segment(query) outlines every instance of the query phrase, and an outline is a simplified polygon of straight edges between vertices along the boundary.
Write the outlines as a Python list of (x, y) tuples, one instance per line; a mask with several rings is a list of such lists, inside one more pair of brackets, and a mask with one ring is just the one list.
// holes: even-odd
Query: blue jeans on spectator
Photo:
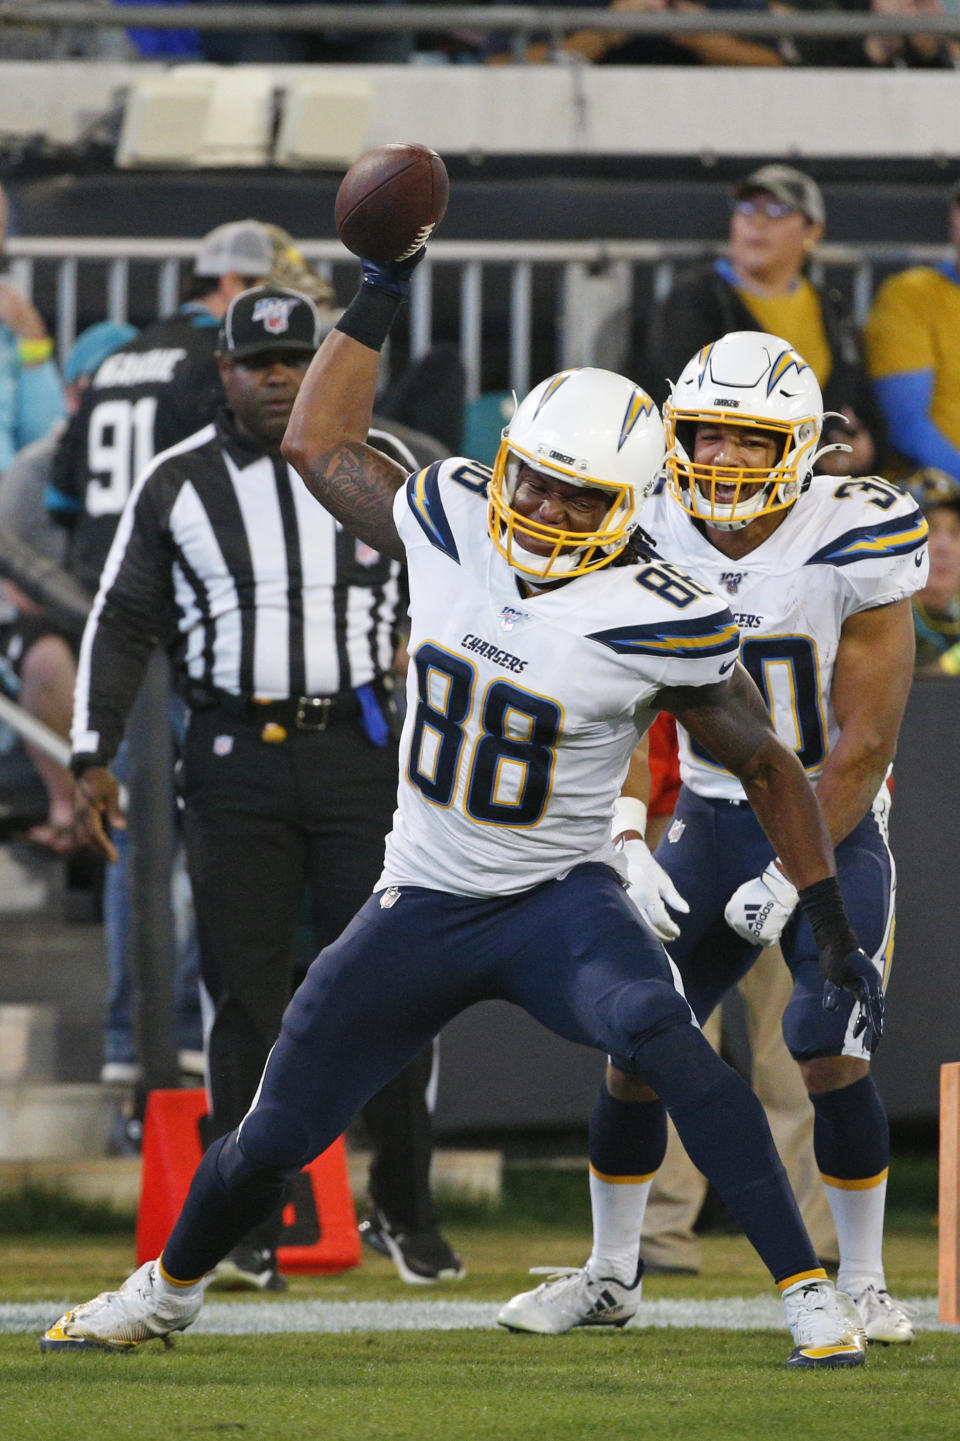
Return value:
[[(118, 829), (112, 837), (119, 859), (106, 868), (103, 905), (109, 984), (105, 1020), (105, 1062), (132, 1063), (137, 1059), (133, 1018), (132, 985), (129, 951), (131, 912), (129, 889), (130, 840), (128, 831)], [(183, 871), (173, 889), (174, 927), (176, 960), (174, 982), (175, 1029), (178, 1049), (200, 1051), (204, 1048), (199, 996), (199, 952), (188, 883), (182, 857), (182, 846), (178, 840), (175, 867)], [(129, 747), (125, 738), (110, 769), (123, 785), (129, 784)], [(184, 732), (185, 708), (179, 697), (172, 697), (170, 715), (175, 742), (178, 748)]]

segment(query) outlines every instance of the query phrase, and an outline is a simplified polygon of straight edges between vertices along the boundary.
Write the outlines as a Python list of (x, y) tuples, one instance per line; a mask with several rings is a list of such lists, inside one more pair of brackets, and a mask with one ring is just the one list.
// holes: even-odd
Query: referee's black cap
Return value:
[(218, 352), (236, 359), (272, 350), (315, 352), (328, 326), (323, 323), (312, 300), (300, 291), (271, 285), (262, 285), (242, 292), (232, 300), (221, 322), (218, 340)]

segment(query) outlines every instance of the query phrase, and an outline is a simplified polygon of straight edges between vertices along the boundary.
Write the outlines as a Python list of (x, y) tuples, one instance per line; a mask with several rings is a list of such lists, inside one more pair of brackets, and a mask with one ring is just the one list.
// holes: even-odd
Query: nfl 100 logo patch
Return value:
[(256, 301), (251, 318), (253, 323), (260, 322), (266, 331), (274, 335), (283, 334), (288, 330), (290, 313), (299, 302), (295, 298), (275, 297), (263, 297)]
[(504, 604), (499, 615), (499, 624), (501, 629), (507, 632), (511, 631), (519, 624), (530, 619), (529, 613), (517, 608)]
[(738, 593), (740, 587), (746, 578), (746, 572), (730, 571), (732, 572), (723, 572), (720, 577), (721, 583), (729, 594), (734, 595)]

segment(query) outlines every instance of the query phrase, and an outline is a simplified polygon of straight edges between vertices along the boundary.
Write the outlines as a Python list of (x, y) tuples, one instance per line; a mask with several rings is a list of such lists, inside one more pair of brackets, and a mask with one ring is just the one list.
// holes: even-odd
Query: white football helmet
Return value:
[[(596, 367), (565, 370), (540, 383), (525, 397), (504, 430), (489, 489), (489, 530), (494, 546), (520, 575), (540, 582), (584, 574), (607, 564), (625, 547), (662, 468), (665, 446), (663, 423), (651, 398), (625, 377)], [(573, 485), (598, 489), (609, 494), (609, 506), (599, 526), (588, 533), (571, 532), (526, 518), (512, 507), (520, 470), (524, 465)], [(536, 554), (522, 547), (523, 536), (553, 546), (547, 554)]]
[[(819, 384), (811, 368), (786, 341), (767, 332), (732, 332), (704, 348), (686, 365), (663, 409), (668, 448), (667, 471), (671, 492), (688, 513), (713, 525), (737, 529), (764, 515), (791, 507), (809, 485), (823, 424), (823, 404)], [(759, 469), (701, 464), (693, 461), (697, 425), (701, 424), (734, 426), (767, 432), (777, 441), (777, 458), (772, 466)], [(721, 501), (716, 493), (718, 484), (734, 494)]]

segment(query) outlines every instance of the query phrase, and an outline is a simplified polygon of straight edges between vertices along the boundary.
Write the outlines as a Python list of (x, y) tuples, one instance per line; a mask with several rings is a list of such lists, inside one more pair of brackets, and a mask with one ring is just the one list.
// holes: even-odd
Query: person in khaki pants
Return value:
[[(813, 1110), (799, 1072), (782, 1039), (781, 1020), (793, 983), (778, 945), (763, 951), (738, 986), (745, 1010), (751, 1057), (751, 1086), (763, 1105), (776, 1144), (818, 1256), (831, 1264), (837, 1260), (837, 1241), (825, 1191), (813, 1154)], [(656, 1177), (645, 1214), (640, 1246), (648, 1271), (698, 1273), (701, 1267), (701, 1247), (695, 1228), (709, 1185), (688, 1157), (670, 1121), (666, 1155)], [(664, 712), (649, 731), (650, 789), (646, 840), (653, 852), (669, 826), (680, 783), (674, 719)], [(722, 1008), (717, 1009), (702, 1028), (705, 1035), (719, 1052), (722, 1027)]]

